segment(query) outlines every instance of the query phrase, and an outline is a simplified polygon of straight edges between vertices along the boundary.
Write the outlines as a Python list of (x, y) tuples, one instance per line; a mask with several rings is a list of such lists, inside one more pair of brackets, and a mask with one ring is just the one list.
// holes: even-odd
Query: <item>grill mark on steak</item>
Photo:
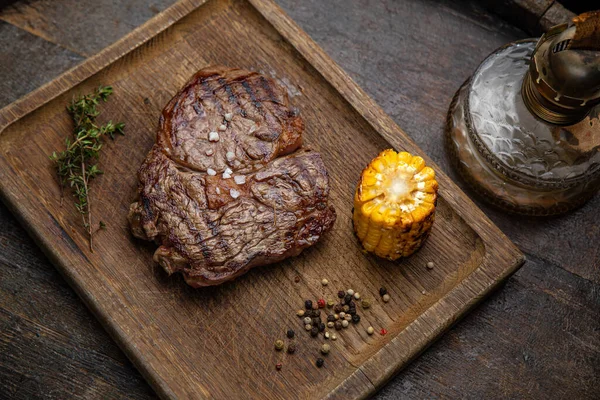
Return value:
[(227, 94), (228, 98), (230, 104), (237, 106), (237, 108), (241, 108), (240, 103), (239, 105), (239, 100), (235, 95), (231, 87), (226, 81), (224, 78), (219, 78), (219, 82), (220, 86), (224, 89)]
[[(197, 213), (202, 216), (204, 222), (209, 229), (213, 237), (217, 237), (219, 242), (219, 248), (226, 252), (229, 250), (229, 246), (225, 243), (220, 235), (220, 225), (215, 225), (214, 221), (211, 220), (209, 215), (203, 211), (199, 204), (189, 192), (187, 186), (182, 186), (182, 187), (190, 201), (191, 204)], [(197, 239), (199, 236), (199, 241), (196, 243), (203, 243), (205, 239), (202, 236), (199, 230), (189, 224), (188, 225), (189, 230), (190, 228), (190, 232), (195, 232), (194, 235)], [(211, 259), (208, 256), (207, 259)]]
[(257, 109), (261, 116), (265, 119), (268, 129), (262, 130), (255, 132), (255, 136), (264, 141), (272, 142), (276, 138), (281, 136), (282, 130), (280, 125), (271, 107), (267, 108), (262, 103), (263, 99), (259, 99), (253, 87), (250, 86), (249, 82), (246, 81), (241, 84), (250, 97), (253, 105)]
[[(235, 278), (254, 266), (273, 263), (298, 254), (305, 248), (314, 244), (335, 222), (335, 211), (327, 203), (329, 188), (328, 177), (320, 155), (313, 151), (300, 150), (304, 125), (297, 112), (291, 108), (286, 91), (269, 79), (255, 73), (223, 67), (210, 67), (198, 72), (166, 106), (160, 118), (157, 141), (139, 170), (139, 201), (132, 204), (128, 218), (134, 235), (145, 240), (154, 240), (160, 244), (153, 257), (169, 273), (181, 271), (188, 284), (195, 287), (213, 285)], [(221, 174), (226, 167), (246, 177), (245, 183), (238, 185), (232, 178), (224, 179)], [(217, 129), (220, 124), (226, 124), (226, 131), (219, 131), (219, 142), (208, 142), (208, 131)], [(207, 176), (206, 168), (213, 168), (219, 173), (215, 176)], [(239, 197), (230, 197), (230, 189), (238, 189)], [(230, 111), (233, 115), (232, 121), (225, 121), (224, 115)], [(227, 151), (234, 151), (235, 160), (227, 159)], [(206, 156), (206, 148), (214, 152)]]
[(268, 82), (263, 76), (260, 76), (259, 79), (261, 86), (264, 89), (268, 96), (270, 101), (274, 103), (279, 105), (280, 104)]
[(216, 87), (211, 84), (216, 81), (216, 76), (212, 76), (208, 77), (199, 79), (201, 85), (204, 90), (204, 93), (199, 95), (199, 97), (203, 104), (207, 103), (209, 106), (212, 102), (219, 113), (223, 115), (223, 108), (221, 103), (219, 99), (215, 95), (215, 91)]

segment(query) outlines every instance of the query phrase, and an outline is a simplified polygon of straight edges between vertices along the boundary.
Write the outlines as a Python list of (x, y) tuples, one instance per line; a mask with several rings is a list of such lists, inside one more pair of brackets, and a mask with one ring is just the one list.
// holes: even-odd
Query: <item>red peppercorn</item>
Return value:
[(279, 370), (277, 371), (281, 370), (282, 366), (282, 365), (281, 363), (277, 363), (276, 366), (276, 370)]
[(380, 331), (381, 336), (382, 335), (385, 335), (389, 332), (384, 328), (383, 327)]
[(320, 308), (324, 308), (326, 304), (326, 303), (324, 299), (319, 299), (317, 303), (318, 303), (318, 307)]

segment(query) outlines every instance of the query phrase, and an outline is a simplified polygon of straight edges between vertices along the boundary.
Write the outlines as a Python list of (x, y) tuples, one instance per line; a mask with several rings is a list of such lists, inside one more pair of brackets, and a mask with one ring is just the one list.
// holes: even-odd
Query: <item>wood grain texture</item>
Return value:
[[(0, 123), (6, 126), (2, 133), (2, 169), (8, 173), (1, 194), (86, 303), (162, 397), (203, 396), (228, 397), (238, 395), (298, 397), (364, 397), (383, 384), (521, 264), (521, 254), (443, 174), (439, 175), (442, 197), (433, 234), (426, 248), (403, 263), (403, 268), (362, 256), (351, 234), (349, 210), (344, 207), (353, 192), (357, 174), (372, 156), (388, 145), (378, 133), (396, 147), (420, 154), (416, 146), (371, 99), (271, 2), (255, 0), (249, 3), (213, 0), (194, 11), (202, 2), (183, 1), (86, 63), (0, 112)], [(321, 151), (332, 176), (332, 199), (340, 215), (336, 229), (318, 246), (283, 264), (283, 268), (263, 268), (234, 283), (200, 292), (189, 289), (179, 281), (164, 277), (151, 266), (151, 250), (132, 241), (123, 218), (135, 187), (134, 165), (138, 165), (153, 141), (155, 122), (161, 107), (190, 74), (209, 63), (225, 63), (258, 70), (294, 82), (301, 95), (294, 97), (308, 124), (306, 143)], [(60, 206), (47, 155), (70, 128), (63, 104), (77, 92), (86, 92), (101, 82), (114, 85), (116, 94), (105, 110), (116, 119), (127, 117), (129, 134), (110, 150), (104, 163), (105, 174), (97, 182), (100, 201), (95, 208), (108, 224), (108, 233), (97, 238), (97, 253), (88, 253), (84, 235), (76, 228), (77, 214)], [(390, 332), (386, 337), (370, 338), (359, 328), (340, 338), (328, 360), (331, 374), (319, 374), (309, 358), (294, 357), (295, 367), (278, 374), (271, 368), (276, 358), (270, 346), (284, 324), (299, 324), (292, 313), (304, 297), (319, 296), (318, 282), (325, 269), (332, 282), (344, 288), (362, 281), (363, 293), (373, 293), (384, 283), (395, 295), (392, 309), (376, 305), (368, 317), (373, 325), (386, 327)], [(145, 45), (140, 44), (175, 22), (170, 29)], [(422, 268), (428, 259), (439, 265), (433, 272)], [(26, 143), (19, 139), (24, 131), (35, 132)], [(292, 278), (297, 273), (304, 279), (295, 287)], [(246, 331), (256, 332), (265, 342), (259, 342)], [(247, 385), (251, 378), (262, 384)], [(252, 355), (243, 349), (256, 348)], [(257, 311), (263, 319), (253, 318)]]
[[(526, 218), (508, 215), (480, 201), (450, 166), (442, 140), (444, 121), (452, 97), (457, 89), (487, 55), (508, 42), (527, 37), (526, 33), (489, 14), (475, 2), (442, 3), (413, 1), (397, 2), (363, 1), (359, 4), (342, 6), (342, 1), (321, 2), (317, 0), (298, 2), (287, 0), (282, 2), (284, 7), (333, 59), (343, 67), (349, 74), (394, 120), (463, 190), (472, 195), (477, 205), (525, 252), (546, 260), (586, 279), (600, 283), (600, 249), (590, 244), (600, 241), (600, 217), (596, 211), (600, 205), (600, 196), (596, 196), (581, 208), (565, 216), (554, 218)], [(398, 22), (403, 15), (414, 15)], [(364, 14), (362, 6), (370, 11)]]
[(123, 2), (117, 6), (111, 1), (89, 1), (71, 0), (62, 2), (58, 6), (54, 0), (26, 0), (14, 2), (0, 11), (0, 19), (77, 54), (88, 57), (98, 52), (127, 34), (132, 30), (169, 6), (173, 4), (175, 0), (136, 0)]
[[(480, 2), (486, 7), (535, 37), (540, 35), (554, 26), (567, 22), (576, 14), (561, 4), (562, 3), (555, 0), (485, 0)], [(591, 3), (586, 6), (585, 4), (580, 4), (581, 12), (594, 10), (596, 8)]]
[(382, 400), (436, 398), (479, 399), (595, 399), (600, 385), (600, 342), (598, 338), (600, 330), (600, 293), (598, 286), (527, 254), (528, 261), (506, 284), (419, 358), (400, 374), (395, 382), (380, 391), (377, 398)]
[[(596, 196), (590, 203), (573, 213), (554, 220), (521, 220), (496, 211), (474, 199), (505, 233), (527, 252), (529, 262), (502, 288), (389, 383), (375, 398), (506, 398), (502, 393), (522, 393), (521, 398), (550, 398), (593, 393), (598, 383), (582, 372), (597, 368), (598, 363), (587, 355), (600, 349), (600, 335), (577, 335), (598, 330), (598, 321), (570, 303), (598, 307), (586, 300), (591, 295), (598, 296), (600, 288), (580, 276), (593, 276), (599, 265), (597, 246), (590, 245), (600, 240), (598, 229), (600, 197)], [(525, 33), (503, 22), (472, 2), (427, 1), (415, 0), (358, 1), (279, 0), (279, 4), (338, 62), (451, 177), (458, 179), (447, 165), (440, 136), (448, 102), (456, 89), (488, 53), (508, 41), (526, 37)], [(70, 335), (80, 336), (91, 352), (112, 348), (111, 354), (119, 354), (117, 348), (68, 286), (4, 206), (0, 203), (0, 256), (12, 264), (0, 263), (0, 275), (13, 278), (0, 287), (0, 298), (6, 298), (6, 305), (14, 304), (26, 319), (44, 318), (41, 326), (57, 319)], [(69, 358), (54, 356), (55, 346), (47, 345), (36, 336), (26, 336), (1, 348), (0, 367), (12, 372), (7, 379), (0, 379), (0, 391), (15, 399), (70, 398), (82, 395), (72, 382), (82, 380), (90, 387), (97, 385), (78, 370), (68, 367)], [(95, 367), (112, 376), (113, 389), (105, 385), (102, 390), (89, 388), (90, 398), (122, 398), (119, 386), (128, 387), (133, 398), (150, 390), (136, 371), (129, 365), (130, 375), (112, 370), (111, 358), (96, 358)], [(3, 68), (3, 84), (17, 75), (22, 85), (37, 78), (47, 59), (40, 53), (29, 52), (28, 42), (20, 43), (24, 35), (2, 43), (25, 59), (36, 60), (31, 64), (24, 61), (20, 70)], [(516, 350), (520, 345), (512, 341), (512, 337), (526, 337), (532, 331), (532, 339), (525, 342), (529, 354), (545, 354), (526, 363)], [(112, 0), (108, 15), (120, 14), (123, 18), (145, 10), (127, 9), (129, 1)], [(70, 22), (55, 11), (51, 24), (76, 36)], [(16, 100), (24, 91), (17, 82), (1, 95), (9, 101)], [(568, 293), (569, 302), (558, 296), (548, 296), (546, 288), (538, 290), (538, 281), (543, 278), (556, 294)], [(13, 380), (27, 382), (26, 389), (15, 393), (7, 389)], [(52, 6), (59, 9), (68, 5), (70, 0), (53, 0)], [(104, 26), (96, 35), (111, 35), (109, 24)], [(547, 374), (556, 365), (561, 365), (563, 374)], [(552, 345), (553, 353), (547, 353), (547, 337)], [(4, 56), (0, 61), (0, 68), (10, 60)], [(41, 369), (50, 372), (35, 379)], [(56, 57), (68, 59), (68, 51)], [(43, 314), (35, 309), (43, 302)], [(554, 321), (532, 325), (531, 321)], [(18, 363), (18, 359), (38, 361)], [(423, 19), (434, 23), (418, 24)], [(575, 351), (580, 345), (588, 350)], [(20, 366), (12, 370), (15, 361)]]
[[(567, 9), (560, 3), (555, 1), (547, 10), (542, 16), (539, 21), (539, 26), (541, 31), (545, 31), (555, 26), (569, 21), (575, 14)], [(597, 9), (596, 8), (589, 8), (591, 9)]]
[(156, 398), (154, 393), (129, 361), (86, 308), (66, 282), (62, 279), (54, 266), (50, 265), (37, 246), (29, 239), (24, 230), (3, 206), (0, 215), (2, 222), (2, 232), (0, 238), (0, 371), (0, 398), (23, 399), (49, 398), (104, 399), (131, 398), (135, 399)]
[(81, 62), (83, 57), (50, 43), (5, 22), (0, 21), (0, 69), (0, 107), (4, 107), (11, 102), (35, 89), (54, 78), (59, 74)]
[(542, 17), (556, 0), (483, 0), (481, 3), (486, 7), (522, 29), (533, 35), (539, 35), (543, 32), (540, 28), (539, 22)]

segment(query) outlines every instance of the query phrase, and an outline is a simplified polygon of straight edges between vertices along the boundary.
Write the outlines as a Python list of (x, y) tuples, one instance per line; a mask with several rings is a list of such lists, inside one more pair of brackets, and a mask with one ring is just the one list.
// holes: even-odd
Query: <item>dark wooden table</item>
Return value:
[[(479, 202), (483, 210), (526, 253), (528, 261), (516, 275), (375, 396), (381, 399), (414, 398), (598, 398), (600, 391), (600, 195), (582, 208), (564, 217), (541, 220), (507, 216)], [(457, 2), (449, 0), (335, 0), (277, 1), (395, 120), (452, 177), (471, 195), (448, 164), (442, 138), (445, 114), (452, 95), (485, 56), (500, 45), (528, 35), (478, 6), (478, 1)], [(0, 203), (0, 398), (155, 398), (154, 393), (9, 212)], [(174, 0), (20, 0), (0, 11), (0, 107), (13, 101), (110, 44), (169, 5)]]

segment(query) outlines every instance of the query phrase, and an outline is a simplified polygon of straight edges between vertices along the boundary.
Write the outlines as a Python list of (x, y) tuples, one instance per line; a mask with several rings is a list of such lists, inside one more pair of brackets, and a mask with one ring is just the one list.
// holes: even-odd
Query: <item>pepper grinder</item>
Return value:
[(506, 211), (519, 214), (539, 216), (561, 214), (581, 205), (593, 196), (600, 186), (600, 10), (579, 15), (567, 23), (553, 27), (539, 39), (527, 39), (510, 43), (496, 50), (481, 63), (475, 72), (455, 94), (449, 109), (446, 126), (446, 145), (451, 159), (461, 175), (484, 199)]

